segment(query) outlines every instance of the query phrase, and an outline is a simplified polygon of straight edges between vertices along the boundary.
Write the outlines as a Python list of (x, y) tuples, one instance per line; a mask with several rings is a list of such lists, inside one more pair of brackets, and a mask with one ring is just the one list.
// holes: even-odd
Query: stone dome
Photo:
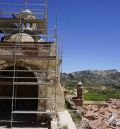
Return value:
[(18, 34), (19, 33), (15, 34), (9, 37), (8, 41), (11, 42), (34, 42), (34, 41), (33, 37), (28, 34), (24, 33)]

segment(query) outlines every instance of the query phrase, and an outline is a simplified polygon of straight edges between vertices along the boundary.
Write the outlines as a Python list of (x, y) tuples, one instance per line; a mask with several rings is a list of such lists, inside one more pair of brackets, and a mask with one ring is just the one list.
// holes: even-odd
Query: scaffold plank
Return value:
[(49, 42), (51, 41), (47, 42), (49, 41), (39, 42), (22, 42), (18, 44), (17, 44), (14, 42), (13, 41), (11, 45), (10, 42), (0, 41), (0, 46), (17, 46), (15, 45), (24, 46), (33, 46), (31, 45), (36, 46), (43, 45), (47, 46), (48, 44), (48, 46), (53, 45), (54, 42)]
[[(26, 55), (21, 56), (19, 55), (15, 56), (18, 58), (16, 59), (27, 59), (38, 60), (36, 59), (43, 60), (56, 60), (56, 56), (38, 56), (34, 55), (36, 56), (33, 55), (29, 56), (31, 55), (26, 56)], [(14, 55), (2, 55), (1, 54), (0, 59), (14, 59)]]
[(57, 77), (50, 77), (52, 78), (46, 77), (8, 77), (0, 76), (0, 78), (5, 79), (14, 79), (12, 78), (17, 79), (37, 79), (35, 78), (43, 79), (47, 79), (52, 80), (50, 79), (55, 79)]
[(16, 114), (51, 114), (51, 112), (41, 111), (14, 111), (11, 113)]
[(23, 85), (30, 86), (34, 85), (32, 86), (37, 85), (35, 86), (42, 85), (52, 85), (56, 82), (47, 82), (49, 83), (43, 82), (0, 82), (0, 85), (20, 85), (18, 86)]
[[(6, 23), (19, 23), (21, 19), (17, 18), (0, 18), (0, 23), (3, 23), (1, 24)], [(24, 22), (31, 23), (40, 23), (44, 25), (45, 24), (45, 20), (43, 19), (24, 19), (23, 18)]]
[[(54, 73), (57, 71), (49, 70), (34, 70), (36, 69), (32, 70), (20, 70), (14, 69), (16, 70), (12, 69), (14, 70), (0, 70), (0, 72), (42, 72), (49, 73), (47, 72)], [(17, 67), (17, 66), (16, 65), (16, 67)]]
[(18, 100), (52, 100), (54, 98), (50, 97), (31, 97), (33, 98), (29, 97), (11, 97), (7, 96), (9, 97), (4, 96), (0, 96), (0, 100), (4, 99), (2, 100), (8, 100), (9, 98), (9, 100), (13, 99)]

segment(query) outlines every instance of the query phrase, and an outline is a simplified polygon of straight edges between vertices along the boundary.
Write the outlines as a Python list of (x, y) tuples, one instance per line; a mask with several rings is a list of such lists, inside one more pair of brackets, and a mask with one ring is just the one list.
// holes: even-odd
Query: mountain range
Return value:
[(114, 70), (87, 70), (74, 72), (68, 73), (62, 73), (61, 76), (61, 82), (65, 84), (66, 82), (77, 83), (80, 81), (84, 84), (92, 85), (97, 84), (107, 86), (114, 88), (120, 89), (120, 72), (118, 70), (112, 69)]

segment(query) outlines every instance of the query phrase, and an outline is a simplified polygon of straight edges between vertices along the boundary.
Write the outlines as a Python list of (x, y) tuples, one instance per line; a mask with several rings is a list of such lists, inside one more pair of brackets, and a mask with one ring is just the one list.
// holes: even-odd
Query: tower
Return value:
[(1, 116), (0, 116), (4, 123), (11, 127), (19, 125), (25, 125), (29, 126), (33, 125), (37, 125), (50, 128), (50, 124), (52, 113), (54, 113), (56, 109), (56, 89), (59, 83), (59, 60), (57, 46), (57, 42), (55, 34), (56, 31), (52, 30), (49, 37), (48, 26), (47, 28), (48, 20), (47, 16), (48, 12), (48, 7), (47, 0), (38, 0), (34, 1), (30, 0), (22, 0), (18, 3), (0, 3), (1, 16), (0, 19), (0, 31), (1, 35), (0, 48), (0, 112)]
[(81, 106), (82, 108), (83, 104), (83, 97), (82, 99), (83, 95), (83, 91), (82, 84), (80, 81), (77, 85), (77, 97), (73, 97), (72, 99), (75, 104), (75, 106)]

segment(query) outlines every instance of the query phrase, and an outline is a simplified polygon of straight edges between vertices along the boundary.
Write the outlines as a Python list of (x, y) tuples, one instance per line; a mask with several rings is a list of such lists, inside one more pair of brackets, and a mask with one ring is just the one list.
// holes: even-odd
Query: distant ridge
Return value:
[(61, 76), (61, 80), (63, 81), (67, 80), (65, 81), (71, 81), (77, 83), (78, 81), (82, 81), (84, 83), (93, 84), (95, 83), (103, 85), (112, 87), (116, 88), (120, 88), (120, 73), (119, 71), (115, 69), (110, 69), (112, 70), (88, 70), (80, 71), (72, 72), (68, 74), (67, 73), (63, 73)]

